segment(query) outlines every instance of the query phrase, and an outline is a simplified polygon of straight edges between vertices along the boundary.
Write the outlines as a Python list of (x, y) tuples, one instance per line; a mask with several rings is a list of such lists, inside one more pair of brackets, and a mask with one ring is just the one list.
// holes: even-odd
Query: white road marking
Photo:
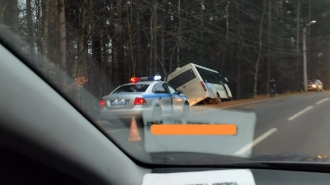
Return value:
[(234, 153), (234, 155), (241, 155), (243, 154), (250, 149), (268, 137), (272, 134), (277, 131), (277, 128), (273, 128), (269, 130), (257, 138), (253, 141), (243, 147)]
[(316, 104), (318, 104), (318, 105), (330, 99), (328, 98), (324, 98), (324, 99), (317, 102)]
[(312, 109), (313, 107), (314, 106), (310, 106), (297, 113), (289, 118), (287, 119), (290, 121), (294, 120), (294, 119), (308, 111)]

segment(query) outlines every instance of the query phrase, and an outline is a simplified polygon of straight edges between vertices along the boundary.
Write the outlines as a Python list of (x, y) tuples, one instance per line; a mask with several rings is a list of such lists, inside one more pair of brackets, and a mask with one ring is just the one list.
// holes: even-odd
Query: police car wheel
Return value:
[(156, 106), (153, 111), (152, 116), (153, 121), (157, 122), (161, 122), (162, 120), (162, 111), (160, 107), (158, 106)]
[(187, 103), (185, 103), (183, 107), (183, 111), (182, 116), (185, 117), (189, 116), (189, 104)]

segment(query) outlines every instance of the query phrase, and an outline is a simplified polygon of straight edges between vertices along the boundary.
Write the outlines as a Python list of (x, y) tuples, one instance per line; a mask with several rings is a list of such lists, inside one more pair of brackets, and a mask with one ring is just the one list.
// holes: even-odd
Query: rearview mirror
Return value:
[(227, 78), (225, 76), (224, 78), (226, 82), (229, 82)]
[(181, 90), (177, 90), (177, 94), (182, 94), (183, 92)]

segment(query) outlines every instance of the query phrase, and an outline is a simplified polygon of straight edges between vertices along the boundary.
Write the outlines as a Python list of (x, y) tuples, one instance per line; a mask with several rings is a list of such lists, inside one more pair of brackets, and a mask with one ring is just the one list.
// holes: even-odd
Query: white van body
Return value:
[(190, 63), (177, 69), (173, 72), (169, 74), (166, 81), (172, 85), (179, 90), (180, 90), (187, 96), (190, 106), (194, 105), (208, 98), (217, 99), (220, 97), (221, 100), (232, 100), (232, 94), (227, 84), (225, 79), (216, 71), (202, 66)]

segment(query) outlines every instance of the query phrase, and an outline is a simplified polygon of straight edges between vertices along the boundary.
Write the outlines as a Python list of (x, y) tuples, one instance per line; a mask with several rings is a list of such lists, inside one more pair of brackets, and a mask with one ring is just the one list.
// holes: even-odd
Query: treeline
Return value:
[[(228, 78), (235, 99), (246, 98), (267, 93), (269, 88), (268, 83), (271, 78), (277, 81), (279, 94), (289, 91), (301, 91), (303, 79), (302, 30), (305, 25), (312, 20), (316, 20), (317, 24), (310, 25), (307, 30), (307, 40), (308, 74), (310, 79), (319, 78), (324, 82), (326, 89), (330, 84), (330, 79), (328, 55), (329, 26), (330, 4), (325, 0), (289, 0), (171, 0), (15, 0), (0, 0), (0, 21), (23, 38), (30, 44), (28, 51), (41, 54), (54, 63), (47, 63), (45, 58), (41, 58), (37, 65), (42, 71), (76, 96), (77, 89), (70, 89), (72, 83), (78, 84), (89, 90), (95, 97), (100, 98), (122, 83), (128, 83), (131, 76), (146, 76), (160, 74), (164, 77), (178, 67), (191, 62), (215, 69)], [(56, 66), (66, 71), (67, 77), (72, 77), (77, 81), (71, 81), (58, 75), (54, 70)], [(81, 102), (83, 97), (77, 96)]]

